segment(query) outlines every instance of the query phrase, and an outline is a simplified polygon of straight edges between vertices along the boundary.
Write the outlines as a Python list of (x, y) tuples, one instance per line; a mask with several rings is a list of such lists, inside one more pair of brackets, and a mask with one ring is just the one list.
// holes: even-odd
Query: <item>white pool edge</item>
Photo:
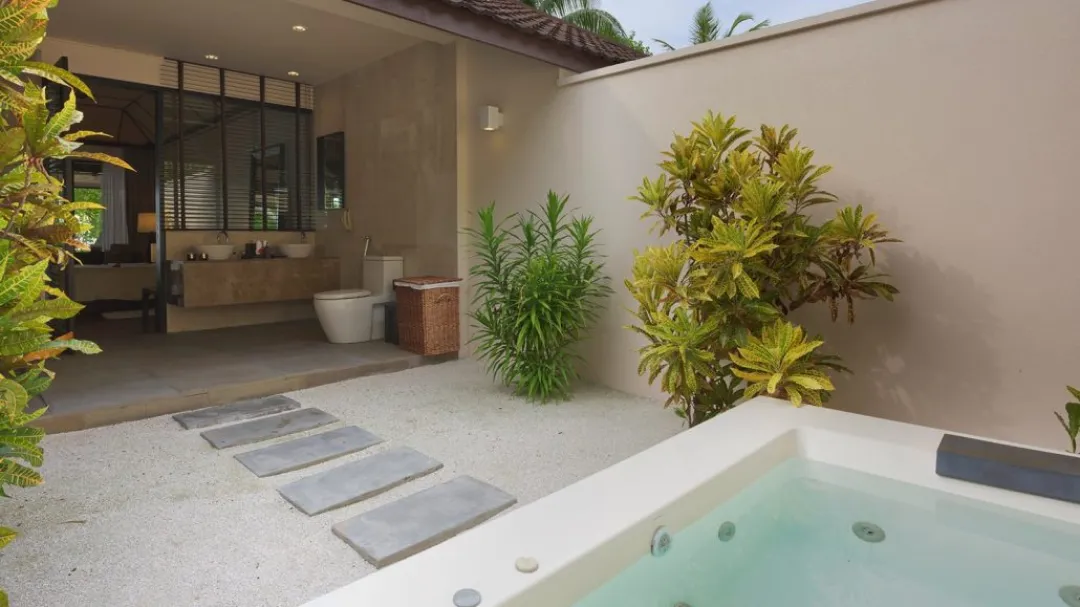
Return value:
[[(553, 607), (569, 605), (638, 558), (658, 524), (677, 532), (778, 463), (795, 455), (1067, 522), (1080, 522), (1080, 506), (945, 478), (935, 475), (936, 450), (944, 431), (813, 407), (794, 408), (787, 402), (758, 398), (568, 487), (308, 603), (304, 607), (352, 607), (369, 604), (384, 607), (452, 606), (454, 591), (473, 587), (483, 595), (481, 607)], [(537, 559), (540, 569), (532, 574), (519, 573), (513, 564), (520, 556)], [(604, 547), (605, 559), (595, 559), (598, 548)], [(577, 566), (588, 557), (589, 567)]]

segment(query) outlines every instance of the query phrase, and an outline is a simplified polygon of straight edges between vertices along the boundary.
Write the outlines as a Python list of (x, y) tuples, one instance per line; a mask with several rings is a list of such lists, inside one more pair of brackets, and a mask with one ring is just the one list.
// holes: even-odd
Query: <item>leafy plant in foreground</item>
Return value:
[(756, 138), (729, 118), (709, 113), (687, 136), (677, 135), (659, 166), (663, 172), (657, 179), (644, 179), (634, 199), (648, 206), (644, 216), (657, 219), (661, 234), (674, 232), (679, 238), (670, 244), (637, 251), (627, 288), (638, 303), (637, 322), (632, 328), (646, 339), (638, 372), (661, 383), (677, 413), (694, 426), (761, 392), (800, 403), (823, 404), (833, 389), (827, 370), (845, 370), (836, 357), (820, 353), (821, 339), (806, 339), (803, 330), (785, 319), (802, 306), (817, 303), (827, 304), (834, 322), (843, 308), (848, 322), (855, 322), (855, 300), (879, 298), (890, 300), (898, 292), (876, 268), (878, 245), (895, 241), (862, 206), (840, 208), (832, 219), (817, 224), (809, 210), (837, 199), (817, 186), (830, 167), (813, 165), (813, 151), (795, 143), (796, 129), (762, 126)]
[(1066, 403), (1065, 407), (1066, 415), (1064, 416), (1059, 412), (1055, 412), (1056, 417), (1068, 435), (1070, 442), (1070, 453), (1077, 453), (1077, 438), (1080, 433), (1080, 390), (1068, 385), (1067, 389), (1076, 401)]
[(470, 271), (475, 289), (473, 317), (478, 357), (486, 362), (489, 371), (520, 395), (543, 402), (568, 398), (571, 383), (576, 378), (575, 357), (571, 350), (595, 319), (603, 299), (610, 291), (596, 249), (591, 217), (567, 217), (566, 206), (568, 198), (550, 192), (542, 211), (513, 216), (502, 222), (496, 222), (494, 203), (478, 212), (479, 228), (465, 230), (471, 239), (477, 261)]
[[(55, 337), (49, 321), (73, 317), (82, 307), (51, 286), (46, 272), (51, 263), (62, 266), (73, 259), (73, 251), (83, 247), (79, 237), (91, 227), (79, 220), (83, 212), (102, 208), (93, 202), (70, 202), (61, 196), (63, 182), (46, 172), (47, 161), (72, 157), (91, 158), (129, 168), (123, 161), (101, 154), (79, 151), (82, 139), (99, 133), (67, 131), (83, 117), (76, 107), (75, 89), (90, 97), (90, 90), (78, 78), (54, 66), (29, 60), (44, 37), (48, 21), (47, 9), (55, 6), (57, 0), (0, 0), (0, 203), (0, 497), (7, 497), (7, 487), (26, 488), (43, 482), (36, 468), (42, 464), (42, 430), (28, 425), (45, 411), (26, 411), (31, 399), (48, 389), (53, 376), (44, 363), (67, 349), (88, 353), (99, 351), (93, 343), (72, 339), (71, 335)], [(59, 84), (67, 100), (56, 114), (49, 112), (45, 88), (31, 80), (31, 76)], [(15, 538), (14, 530), (0, 526), (0, 549)], [(8, 596), (0, 589), (0, 607), (8, 606)]]

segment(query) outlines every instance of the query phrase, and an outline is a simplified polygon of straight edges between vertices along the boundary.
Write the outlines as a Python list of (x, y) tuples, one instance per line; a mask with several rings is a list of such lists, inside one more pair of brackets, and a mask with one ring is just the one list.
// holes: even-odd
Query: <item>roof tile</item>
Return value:
[(614, 63), (630, 61), (642, 57), (633, 49), (568, 23), (558, 18), (538, 11), (518, 0), (439, 0), (446, 4), (471, 11), (522, 31), (555, 41)]

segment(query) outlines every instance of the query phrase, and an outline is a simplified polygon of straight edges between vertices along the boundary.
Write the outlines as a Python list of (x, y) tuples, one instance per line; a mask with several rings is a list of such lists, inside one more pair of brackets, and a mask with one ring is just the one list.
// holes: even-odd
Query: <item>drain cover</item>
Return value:
[(862, 521), (852, 524), (852, 532), (860, 539), (866, 542), (873, 543), (878, 543), (884, 541), (886, 537), (884, 530), (879, 525), (867, 522)]
[(727, 521), (720, 525), (717, 536), (720, 541), (725, 542), (730, 541), (735, 535), (736, 531), (736, 527), (733, 522)]
[(1059, 588), (1059, 596), (1066, 605), (1070, 607), (1080, 607), (1080, 586), (1072, 585), (1069, 585)]

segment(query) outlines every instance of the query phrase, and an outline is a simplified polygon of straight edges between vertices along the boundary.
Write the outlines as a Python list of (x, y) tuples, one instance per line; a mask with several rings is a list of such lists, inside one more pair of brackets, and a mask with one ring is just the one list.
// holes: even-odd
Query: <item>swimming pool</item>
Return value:
[(1056, 607), (1080, 604), (1080, 506), (936, 476), (934, 464), (941, 431), (823, 409), (793, 407), (771, 399), (758, 399), (569, 487), (310, 603), (309, 607), (455, 605), (455, 592), (459, 603), (516, 607), (669, 607), (799, 605), (809, 607), (902, 606)]

